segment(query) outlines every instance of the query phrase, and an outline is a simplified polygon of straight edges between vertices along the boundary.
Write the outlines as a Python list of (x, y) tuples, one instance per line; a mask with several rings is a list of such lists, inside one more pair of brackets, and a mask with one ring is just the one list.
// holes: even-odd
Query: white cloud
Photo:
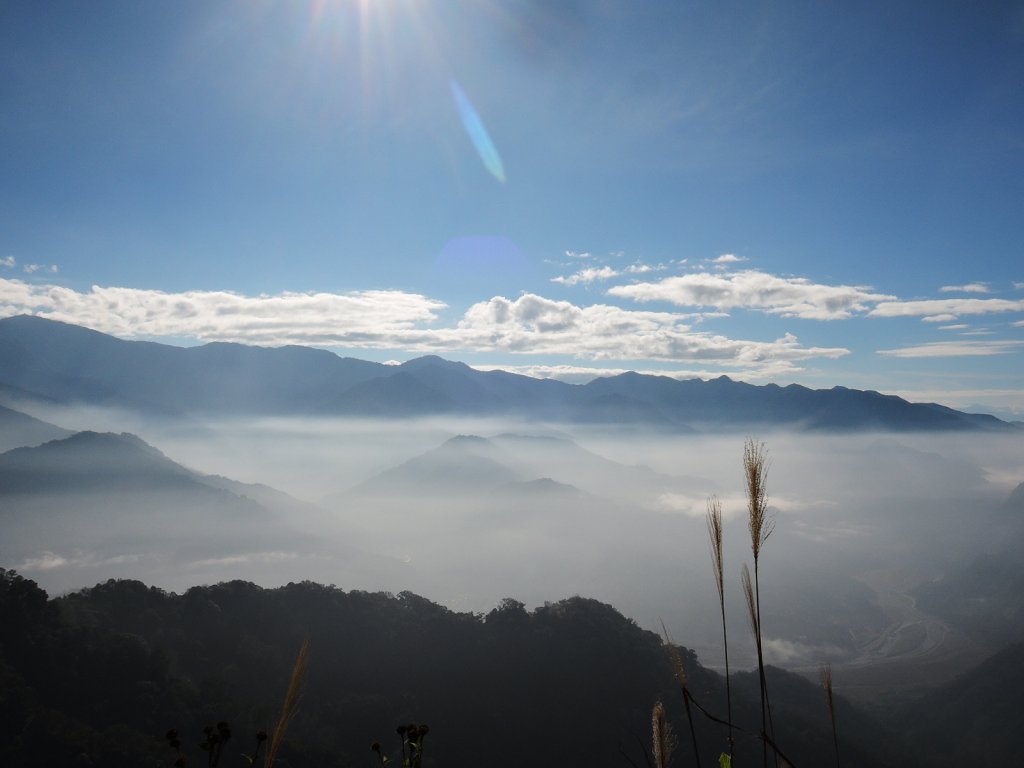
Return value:
[(958, 319), (958, 315), (946, 313), (944, 314), (940, 314), (922, 317), (922, 322), (935, 323), (948, 323), (957, 319)]
[[(708, 499), (707, 495), (700, 495), (666, 492), (659, 495), (656, 501), (657, 506), (662, 512), (680, 513), (688, 517), (702, 519), (706, 516)], [(720, 494), (719, 499), (722, 505), (723, 517), (727, 520), (738, 519), (742, 516), (746, 498), (740, 494)]]
[(618, 276), (619, 272), (608, 266), (597, 268), (586, 268), (578, 271), (571, 275), (552, 278), (551, 282), (559, 283), (565, 285), (571, 286), (581, 283), (588, 284), (597, 280), (607, 280)]
[(588, 259), (592, 257), (592, 254), (589, 252), (579, 252), (571, 250), (567, 250), (564, 252), (566, 257), (576, 259)]
[(1016, 352), (1024, 345), (1024, 341), (998, 340), (1000, 341), (967, 341), (933, 342), (920, 345), (888, 350), (878, 350), (878, 354), (892, 357), (907, 358), (968, 357), (1001, 355)]
[(963, 285), (950, 285), (941, 287), (939, 292), (952, 292), (975, 293), (984, 294), (991, 293), (987, 284), (980, 282), (975, 282)]
[(680, 306), (711, 306), (721, 311), (739, 308), (758, 310), (787, 317), (824, 320), (848, 318), (855, 314), (867, 312), (870, 304), (896, 297), (870, 292), (867, 288), (841, 285), (835, 286), (813, 283), (803, 278), (780, 278), (754, 269), (727, 274), (711, 274), (706, 272), (666, 278), (660, 281), (613, 287), (608, 290), (609, 295), (633, 299), (640, 302), (665, 301)]
[(963, 323), (957, 324), (938, 326), (937, 330), (960, 330), (965, 329), (970, 327), (969, 324)]
[(33, 274), (39, 271), (42, 271), (52, 273), (56, 273), (60, 270), (57, 265), (27, 264), (23, 266), (23, 271), (28, 274)]
[(1013, 286), (1015, 290), (1024, 290), (1024, 282), (1015, 282), (1014, 281)]
[(16, 259), (12, 256), (8, 256), (0, 259), (0, 266), (8, 268), (14, 268), (16, 265)]
[(568, 355), (587, 359), (729, 361), (746, 366), (755, 366), (770, 360), (804, 360), (817, 357), (836, 358), (849, 353), (844, 348), (808, 348), (800, 345), (796, 337), (790, 334), (770, 342), (738, 340), (708, 333), (693, 332), (683, 321), (685, 316), (672, 313), (632, 311), (609, 305), (577, 306), (565, 301), (555, 301), (531, 294), (525, 294), (514, 301), (500, 297), (473, 305), (458, 324), (463, 340), (475, 349), (489, 349), (520, 353)]
[(668, 312), (633, 311), (607, 305), (580, 306), (527, 293), (513, 300), (498, 296), (472, 305), (455, 326), (430, 327), (446, 304), (421, 295), (392, 291), (365, 291), (342, 294), (288, 293), (250, 297), (229, 292), (193, 291), (175, 294), (130, 288), (93, 287), (88, 293), (61, 287), (0, 279), (0, 316), (25, 313), (78, 324), (123, 337), (166, 337), (269, 345), (300, 344), (327, 347), (394, 349), (422, 352), (476, 351), (570, 356), (577, 359), (691, 361), (757, 370), (815, 358), (837, 358), (849, 353), (845, 348), (804, 347), (791, 333), (771, 341), (740, 340), (691, 330), (687, 315)]
[(781, 638), (775, 638), (765, 636), (762, 643), (764, 657), (773, 663), (795, 665), (798, 661), (804, 664), (818, 663), (823, 659), (840, 659), (845, 658), (847, 654), (843, 649), (830, 644), (810, 645)]
[[(643, 274), (665, 270), (667, 267), (663, 264), (651, 265), (636, 261), (619, 270), (610, 266), (596, 266), (582, 268), (571, 274), (552, 278), (551, 282), (569, 286), (580, 284), (589, 284), (596, 281), (609, 280), (624, 275)], [(590, 258), (591, 254), (587, 253), (581, 255), (567, 250), (566, 255), (575, 258)], [(610, 254), (614, 258), (621, 258), (625, 254), (621, 252)], [(569, 266), (563, 262), (562, 267)]]
[(28, 573), (32, 572), (47, 571), (66, 568), (76, 568), (92, 566), (119, 565), (138, 562), (142, 556), (135, 554), (130, 554), (107, 557), (100, 557), (93, 553), (85, 553), (76, 551), (67, 557), (63, 555), (49, 551), (42, 551), (38, 556), (27, 558), (16, 566), (16, 570)]
[(0, 280), (0, 315), (30, 314), (81, 325), (122, 337), (188, 337), (203, 341), (234, 341), (261, 345), (308, 344), (327, 346), (381, 347), (420, 325), (434, 321), (446, 304), (420, 295), (394, 291), (366, 291), (341, 294), (317, 293), (288, 293), (251, 297), (224, 291), (193, 291), (174, 293), (142, 289), (94, 286), (86, 293), (55, 285), (33, 284), (17, 280)]
[(1024, 300), (959, 298), (907, 301), (883, 301), (868, 313), (872, 317), (905, 317), (944, 318), (940, 322), (955, 319), (963, 315), (973, 315), (1020, 311), (1024, 311)]
[(653, 265), (639, 263), (635, 263), (626, 267), (622, 272), (622, 274), (642, 274), (654, 271), (662, 271), (667, 268), (663, 264)]
[(729, 264), (733, 264), (747, 261), (746, 257), (742, 257), (732, 254), (723, 254), (711, 260), (712, 263), (720, 265)]
[(1024, 327), (1024, 320), (1020, 320), (1022, 321), (1017, 321), (1012, 324), (1015, 327)]
[(271, 551), (269, 552), (258, 552), (192, 561), (187, 564), (189, 568), (203, 568), (259, 564), (275, 564), (300, 559), (310, 559), (316, 555), (303, 555), (293, 552)]

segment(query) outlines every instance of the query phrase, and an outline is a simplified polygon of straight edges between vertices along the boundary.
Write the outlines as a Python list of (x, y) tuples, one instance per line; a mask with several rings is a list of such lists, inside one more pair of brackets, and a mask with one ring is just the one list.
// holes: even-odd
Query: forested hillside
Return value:
[[(299, 646), (310, 637), (311, 655), (301, 702), (280, 757), (280, 765), (321, 766), (367, 766), (373, 740), (398, 751), (397, 723), (429, 722), (425, 766), (643, 765), (649, 740), (651, 707), (660, 698), (675, 725), (679, 766), (694, 759), (678, 685), (660, 639), (599, 602), (575, 597), (530, 611), (508, 599), (486, 615), (454, 613), (417, 595), (353, 592), (306, 582), (268, 590), (242, 581), (194, 588), (179, 596), (132, 581), (114, 581), (52, 600), (31, 581), (3, 570), (0, 581), (0, 763), (6, 766), (116, 766), (171, 765), (177, 757), (163, 739), (169, 728), (177, 728), (193, 765), (206, 760), (199, 748), (203, 726), (228, 721), (234, 737), (220, 765), (241, 765), (240, 753), (253, 751), (256, 732), (273, 726)], [(828, 716), (820, 688), (800, 678), (772, 668), (770, 678), (777, 739), (797, 766), (824, 765), (832, 759)], [(880, 726), (844, 702), (840, 702), (841, 748), (850, 765), (906, 765)], [(686, 669), (693, 694), (711, 711), (724, 712), (724, 680), (683, 649)], [(734, 679), (736, 722), (754, 728), (757, 712), (757, 678), (749, 672)], [(725, 743), (723, 728), (699, 717), (697, 733), (703, 764), (713, 765)], [(750, 736), (739, 736), (735, 764), (750, 765), (760, 756), (759, 744)]]

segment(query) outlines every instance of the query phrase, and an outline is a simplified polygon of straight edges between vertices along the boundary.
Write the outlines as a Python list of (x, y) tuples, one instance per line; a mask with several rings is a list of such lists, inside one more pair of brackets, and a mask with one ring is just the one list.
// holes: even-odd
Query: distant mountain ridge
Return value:
[(892, 395), (837, 387), (816, 391), (797, 384), (756, 386), (722, 377), (708, 381), (626, 373), (577, 385), (528, 377), (498, 370), (485, 372), (434, 356), (421, 357), (396, 366), (342, 357), (325, 350), (296, 346), (269, 348), (223, 343), (184, 348), (144, 341), (127, 341), (78, 326), (25, 315), (0, 319), (0, 402), (17, 407), (18, 398), (70, 404), (80, 403), (125, 408), (156, 416), (217, 415), (292, 415), (400, 418), (436, 415), (509, 416), (537, 420), (646, 426), (684, 432), (761, 426), (819, 430), (1014, 430), (1020, 428), (989, 415), (968, 414), (935, 404), (914, 404)]

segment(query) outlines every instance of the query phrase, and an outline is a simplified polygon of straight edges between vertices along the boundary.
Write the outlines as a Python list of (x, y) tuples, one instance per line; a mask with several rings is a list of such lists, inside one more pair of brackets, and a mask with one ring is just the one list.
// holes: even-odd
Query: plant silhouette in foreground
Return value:
[(712, 562), (712, 568), (719, 599), (722, 627), (722, 632), (725, 662), (725, 674), (728, 732), (727, 738), (728, 750), (727, 754), (731, 757), (734, 749), (730, 676), (727, 627), (724, 594), (723, 524), (721, 503), (715, 495), (707, 500), (707, 526)]
[(699, 768), (700, 764), (700, 758), (695, 727), (693, 720), (691, 702), (694, 701), (690, 690), (687, 675), (678, 648), (672, 640), (663, 622), (662, 627), (666, 644), (675, 675), (679, 683), (683, 697), (695, 760), (695, 764)]
[[(271, 768), (275, 762), (289, 724), (297, 709), (301, 694), (302, 684), (309, 657), (310, 640), (306, 637), (299, 651), (289, 681), (281, 711), (275, 726), (264, 761), (264, 768)], [(231, 730), (227, 722), (221, 721), (214, 726), (207, 726), (203, 728), (204, 739), (199, 746), (207, 755), (207, 768), (215, 768), (220, 764), (225, 745), (231, 738)], [(181, 748), (182, 744), (178, 731), (173, 728), (166, 733), (165, 738), (169, 746), (178, 754), (174, 763), (175, 768), (182, 768), (187, 765), (187, 758)], [(268, 739), (266, 731), (260, 730), (255, 735), (256, 747), (252, 754), (241, 753), (241, 757), (247, 761), (249, 766), (255, 766)]]
[[(396, 731), (402, 741), (402, 768), (420, 768), (422, 763), (425, 738), (430, 729), (426, 724), (410, 724), (397, 726)], [(377, 757), (381, 766), (386, 766), (392, 761), (383, 752), (380, 742), (375, 741), (371, 746), (371, 750)]]
[[(231, 730), (227, 722), (221, 721), (214, 726), (210, 725), (204, 727), (203, 732), (204, 738), (199, 746), (207, 755), (206, 765), (210, 768), (214, 768), (220, 764), (226, 743), (231, 739)], [(176, 752), (175, 768), (182, 768), (187, 765), (187, 758), (181, 749), (182, 745), (180, 735), (176, 729), (171, 729), (165, 734), (165, 738), (170, 748)], [(256, 747), (252, 755), (245, 754), (241, 755), (251, 766), (255, 765), (267, 736), (266, 731), (260, 731), (255, 735)]]
[(831, 665), (826, 664), (821, 667), (820, 674), (821, 683), (826, 695), (826, 699), (830, 717), (835, 754), (836, 768), (840, 767), (839, 754), (838, 735), (837, 731), (835, 707), (833, 692), (832, 674)]
[(304, 678), (309, 656), (310, 641), (307, 636), (300, 648), (288, 685), (281, 712), (275, 725), (268, 750), (265, 764), (266, 768), (271, 768), (276, 760), (278, 752), (284, 740), (284, 736), (297, 708), (301, 694), (302, 683)]
[[(756, 736), (762, 743), (762, 759), (764, 767), (768, 765), (768, 749), (772, 750), (775, 764), (793, 765), (776, 743), (764, 663), (759, 591), (759, 567), (763, 546), (774, 530), (774, 521), (768, 514), (766, 482), (768, 467), (767, 453), (764, 443), (748, 438), (744, 444), (743, 465), (748, 512), (747, 524), (751, 539), (751, 550), (754, 564), (753, 575), (746, 562), (741, 567), (741, 581), (750, 624), (757, 652), (759, 689), (761, 710), (761, 727)], [(722, 719), (708, 712), (694, 697), (689, 689), (679, 652), (665, 631), (665, 639), (683, 694), (698, 767), (700, 763), (692, 717), (692, 708), (696, 709), (708, 719), (727, 728), (728, 751), (719, 754), (719, 768), (731, 768), (736, 733), (755, 735), (749, 730), (733, 723), (727, 631), (724, 594), (724, 543), (722, 507), (717, 497), (708, 498), (706, 521), (711, 554), (712, 568), (719, 600), (725, 658), (727, 719)], [(825, 689), (833, 728), (833, 737), (838, 767), (838, 745), (830, 667), (822, 670), (822, 684)], [(654, 750), (658, 752), (658, 728), (654, 726)], [(655, 716), (662, 705), (660, 701), (655, 710)]]
[(673, 740), (671, 734), (670, 727), (666, 721), (665, 711), (662, 703), (657, 701), (652, 712), (652, 744), (655, 764), (656, 768), (667, 768), (673, 749)]
[[(772, 725), (764, 666), (762, 640), (762, 626), (760, 610), (759, 569), (761, 549), (774, 530), (774, 520), (767, 514), (767, 494), (766, 485), (768, 466), (766, 447), (763, 442), (748, 438), (744, 444), (743, 462), (748, 508), (748, 528), (751, 538), (751, 547), (754, 565), (752, 600), (748, 589), (750, 582), (749, 571), (745, 571), (744, 584), (754, 634), (758, 660), (761, 707), (761, 730), (764, 735), (770, 729), (774, 740), (774, 729)], [(763, 749), (763, 763), (767, 766), (767, 739)]]

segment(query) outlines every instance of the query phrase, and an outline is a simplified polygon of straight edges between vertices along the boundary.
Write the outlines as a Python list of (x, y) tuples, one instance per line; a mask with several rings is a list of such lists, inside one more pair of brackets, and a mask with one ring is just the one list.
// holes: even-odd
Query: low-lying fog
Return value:
[[(351, 589), (414, 591), (457, 610), (488, 611), (506, 596), (530, 606), (576, 594), (599, 598), (654, 630), (663, 619), (674, 638), (713, 665), (721, 660), (717, 597), (712, 579), (705, 523), (706, 497), (717, 493), (726, 514), (726, 602), (737, 663), (752, 651), (739, 583), (740, 564), (751, 563), (742, 470), (743, 435), (685, 436), (593, 427), (437, 420), (410, 422), (271, 420), (159, 425), (99, 411), (34, 413), (67, 428), (136, 433), (172, 460), (197, 472), (283, 491), (302, 504), (259, 488), (228, 487), (234, 507), (222, 515), (215, 501), (90, 489), (62, 501), (38, 494), (5, 524), (0, 565), (16, 568), (52, 592), (81, 588), (110, 577), (131, 577), (177, 591), (202, 583), (239, 578), (268, 586), (307, 578)], [(1024, 476), (1024, 444), (1019, 435), (959, 434), (812, 435), (760, 434), (770, 457), (768, 494), (777, 527), (763, 549), (761, 564), (763, 618), (770, 660), (783, 665), (868, 663), (872, 656), (931, 653), (958, 630), (918, 610), (914, 589), (951, 579), (979, 557), (1014, 553), (1024, 527), (1005, 501)]]

